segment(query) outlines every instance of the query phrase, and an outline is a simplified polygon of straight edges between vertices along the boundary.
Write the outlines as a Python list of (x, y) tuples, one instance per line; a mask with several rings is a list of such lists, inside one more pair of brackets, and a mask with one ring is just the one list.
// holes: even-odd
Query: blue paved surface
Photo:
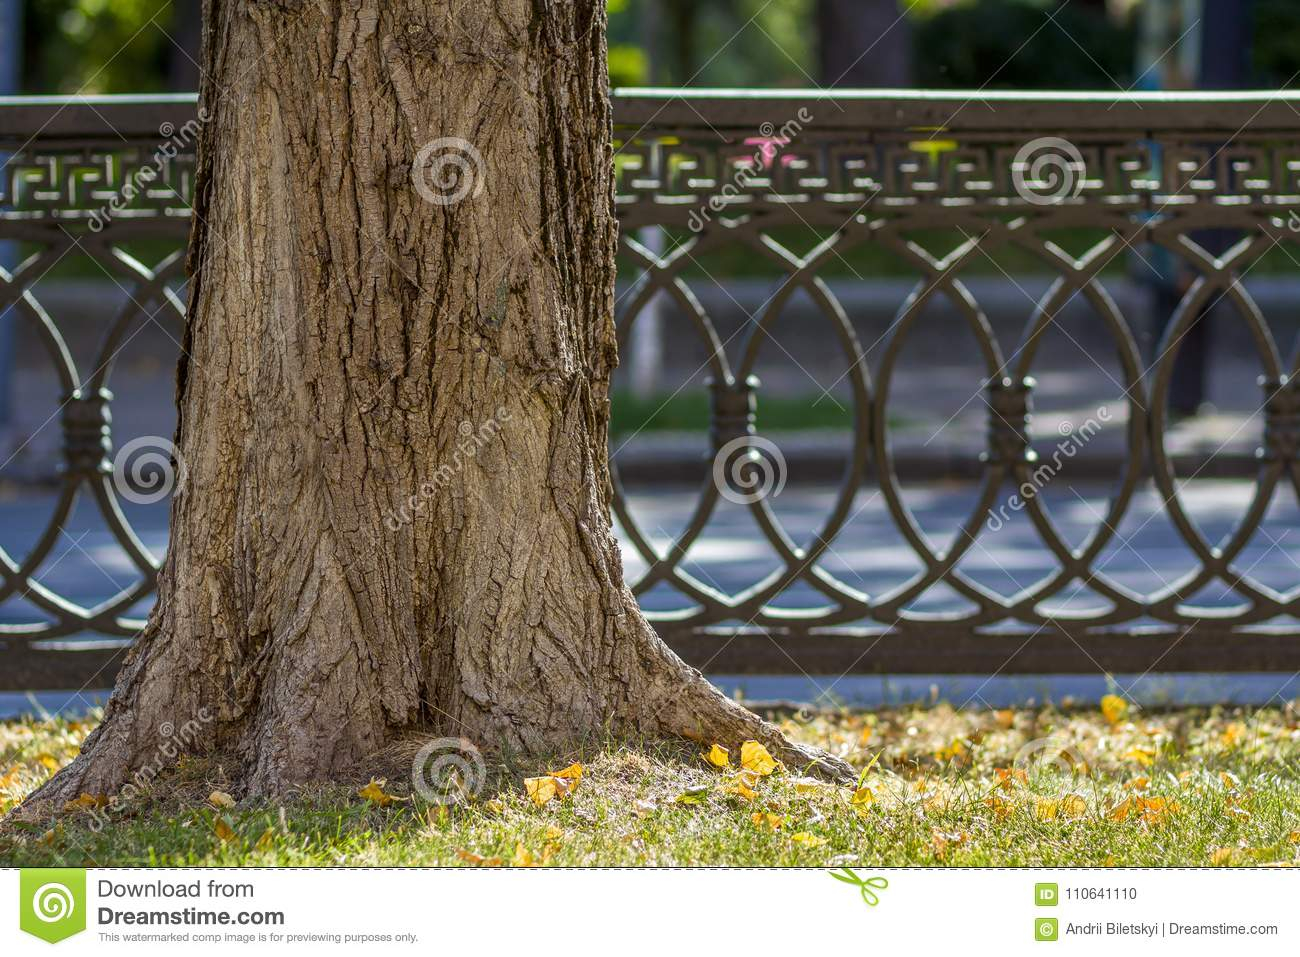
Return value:
[[(753, 698), (811, 700), (829, 688), (832, 698), (864, 705), (929, 698), (936, 681), (939, 696), (960, 704), (968, 700), (996, 705), (1066, 696), (1093, 699), (1106, 691), (1105, 680), (1077, 677), (928, 678), (921, 676), (890, 679), (720, 678), (724, 684)], [(921, 568), (917, 558), (896, 530), (878, 493), (866, 487), (855, 498), (853, 516), (821, 564), (849, 586), (875, 595), (899, 584)], [(82, 501), (37, 577), (40, 582), (83, 604), (105, 600), (137, 579), (133, 564), (113, 540), (91, 502)], [(1138, 497), (1097, 562), (1116, 581), (1139, 592), (1157, 589), (1195, 568), (1194, 556), (1159, 509), (1154, 492)], [(747, 509), (723, 502), (682, 566), (702, 580), (728, 593), (743, 589), (778, 567)], [(987, 587), (1008, 595), (1041, 579), (1056, 567), (1024, 513), (1013, 516), (997, 533), (987, 530), (959, 567)], [(1237, 563), (1258, 581), (1282, 592), (1300, 587), (1300, 513), (1291, 494), (1280, 491), (1261, 530)], [(1300, 694), (1295, 676), (1146, 676), (1133, 692), (1147, 701), (1260, 701)], [(1213, 542), (1227, 534), (1248, 503), (1253, 487), (1245, 482), (1195, 481), (1183, 491), (1187, 511)], [(918, 486), (905, 499), (935, 547), (941, 547), (973, 506), (974, 485)], [(1070, 484), (1061, 479), (1042, 493), (1068, 542), (1078, 545), (1104, 515), (1108, 489), (1101, 484)], [(633, 513), (658, 550), (665, 548), (690, 515), (694, 493), (687, 488), (653, 492), (631, 489)], [(27, 492), (0, 501), (0, 542), (12, 557), (20, 558), (39, 537), (56, 497)], [(788, 487), (772, 504), (795, 541), (806, 540), (832, 506), (831, 490)], [(129, 506), (128, 515), (145, 545), (160, 555), (166, 544), (166, 505)], [(933, 590), (912, 607), (929, 611), (961, 609), (964, 601), (947, 590)], [(38, 620), (40, 614), (19, 599), (0, 603), (0, 618), (6, 622)], [(1052, 603), (1056, 608), (1097, 608), (1102, 599), (1077, 587)], [(1216, 583), (1197, 596), (1197, 605), (1224, 607), (1239, 601), (1226, 586)], [(94, 699), (42, 694), (38, 703), (50, 710), (88, 707)], [(683, 598), (660, 587), (642, 598), (647, 609), (681, 607)], [(0, 715), (32, 707), (24, 696), (0, 695)], [(813, 600), (811, 589), (796, 585), (778, 604), (793, 606)], [(628, 576), (633, 580), (645, 569), (644, 561), (625, 546)]]

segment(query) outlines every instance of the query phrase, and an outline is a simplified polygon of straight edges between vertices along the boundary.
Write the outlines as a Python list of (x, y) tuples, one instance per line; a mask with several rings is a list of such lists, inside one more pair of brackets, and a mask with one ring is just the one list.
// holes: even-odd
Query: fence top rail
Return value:
[(752, 128), (794, 117), (801, 106), (814, 117), (808, 124), (819, 129), (867, 132), (909, 130), (954, 132), (1039, 131), (1166, 131), (1242, 133), (1275, 130), (1300, 131), (1300, 93), (1284, 91), (1166, 92), (1113, 92), (906, 90), (818, 90), (622, 89), (614, 92), (614, 120), (620, 127)]
[[(613, 91), (614, 120), (624, 133), (652, 128), (746, 130), (794, 117), (802, 107), (819, 129), (866, 132), (907, 130), (959, 132), (1022, 130), (1056, 131), (1215, 132), (1234, 136), (1244, 132), (1300, 131), (1300, 92), (1282, 91), (1175, 92), (943, 91), (936, 90), (692, 89), (635, 88)], [(154, 137), (161, 123), (183, 124), (196, 115), (196, 93), (80, 96), (0, 96), (0, 139), (11, 145), (29, 140)]]

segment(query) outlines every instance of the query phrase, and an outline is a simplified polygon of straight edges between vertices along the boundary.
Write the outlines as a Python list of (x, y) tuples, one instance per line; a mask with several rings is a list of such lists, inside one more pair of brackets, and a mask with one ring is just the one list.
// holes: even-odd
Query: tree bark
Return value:
[[(178, 482), (172, 502), (172, 536), (154, 611), (121, 673), (104, 718), (77, 759), (34, 797), (36, 807), (115, 790), (158, 754), (161, 731), (211, 714), (199, 748), (230, 756), (243, 794), (270, 795), (354, 771), (376, 752), (416, 730), (465, 737), (482, 747), (540, 752), (617, 731), (730, 743), (757, 738), (786, 760), (844, 775), (847, 766), (786, 740), (682, 663), (648, 627), (625, 583), (609, 516), (608, 381), (617, 359), (612, 307), (616, 234), (603, 4), (600, 0), (354, 0), (309, 3), (208, 0), (188, 324), (178, 376)], [(426, 145), (454, 137), (462, 176), (439, 164)]]

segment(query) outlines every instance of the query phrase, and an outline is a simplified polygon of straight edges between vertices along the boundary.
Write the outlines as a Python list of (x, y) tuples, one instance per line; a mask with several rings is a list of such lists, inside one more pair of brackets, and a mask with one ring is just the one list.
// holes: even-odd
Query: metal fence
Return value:
[[(1238, 563), (1275, 496), (1300, 492), (1300, 355), (1285, 357), (1239, 276), (1300, 226), (1300, 97), (1268, 94), (1122, 95), (647, 91), (615, 97), (617, 191), (624, 273), (636, 277), (620, 295), (619, 332), (625, 345), (635, 320), (666, 295), (704, 344), (711, 397), (710, 444), (716, 457), (686, 526), (667, 547), (651, 544), (615, 472), (616, 516), (646, 569), (634, 586), (639, 595), (666, 584), (681, 598), (680, 606), (650, 613), (661, 633), (693, 664), (726, 673), (981, 673), (1293, 670), (1300, 667), (1299, 590), (1264, 585)], [(0, 277), (0, 301), (38, 333), (57, 372), (61, 395), (22, 395), (21, 401), (47, 403), (62, 423), (65, 466), (48, 527), (21, 557), (0, 537), (1, 601), (20, 596), (43, 620), (0, 624), (0, 688), (79, 687), (95, 674), (106, 685), (124, 644), (143, 624), (131, 610), (153, 591), (158, 562), (131, 529), (112, 477), (114, 453), (126, 438), (111, 431), (109, 379), (127, 327), (141, 308), (169, 308), (179, 319), (197, 117), (192, 96), (82, 99), (0, 99), (0, 239), (21, 243), (26, 258)], [(986, 531), (988, 516), (1007, 488), (1033, 488), (1040, 468), (1031, 444), (1035, 357), (1061, 306), (1077, 296), (1091, 305), (1116, 354), (1125, 405), (1123, 466), (1105, 514), (1082, 545), (1068, 544), (1042, 497), (1030, 494), (1020, 503), (1055, 564), (1031, 586), (1007, 595), (980, 583), (958, 566)], [(903, 347), (928, 301), (949, 299), (977, 346), (989, 416), (975, 503), (945, 549), (933, 546), (904, 498), (885, 401)], [(1260, 361), (1261, 430), (1250, 504), (1227, 537), (1212, 541), (1191, 518), (1180, 497), (1167, 439), (1169, 386), (1181, 338), (1209, 303), (1221, 298), (1248, 329)], [(825, 321), (820, 331), (842, 350), (853, 419), (843, 473), (820, 528), (796, 542), (760, 489), (769, 469), (753, 372), (770, 324), (797, 289), (810, 298)], [(81, 369), (31, 284), (73, 250), (96, 260), (128, 288), (132, 305), (106, 330), (92, 361)], [(136, 584), (89, 608), (36, 580), (80, 496), (89, 496), (139, 574)], [(851, 250), (870, 243), (886, 249), (919, 278), (869, 366), (850, 320), (822, 273)], [(1098, 563), (1142, 486), (1153, 482), (1165, 515), (1197, 560), (1194, 571), (1143, 593), (1115, 581)], [(871, 595), (827, 569), (825, 561), (863, 488), (874, 487), (920, 567), (907, 581)], [(1160, 250), (1193, 274), (1150, 367), (1140, 353), (1133, 323), (1107, 289), (1106, 266), (1141, 243)], [(975, 258), (1006, 247), (1025, 251), (1054, 276), (1018, 343), (1001, 342), (960, 273)], [(687, 277), (692, 261), (733, 246), (788, 277), (732, 343), (726, 343)], [(684, 560), (722, 502), (748, 507), (779, 569), (731, 594), (691, 573)], [(1072, 583), (1087, 587), (1105, 606), (1079, 612), (1046, 607)], [(966, 240), (939, 256), (909, 237), (933, 228), (959, 229)], [(929, 612), (915, 606), (935, 588), (949, 589), (966, 603), (962, 611)], [(1234, 589), (1239, 604), (1198, 607), (1196, 593), (1216, 580)], [(1053, 238), (1060, 229), (1102, 232), (1086, 251), (1067, 251)], [(791, 225), (821, 232), (822, 241), (799, 253), (779, 237)], [(1205, 230), (1231, 231), (1232, 243), (1212, 252)], [(67, 640), (84, 632), (105, 637), (94, 643)]]

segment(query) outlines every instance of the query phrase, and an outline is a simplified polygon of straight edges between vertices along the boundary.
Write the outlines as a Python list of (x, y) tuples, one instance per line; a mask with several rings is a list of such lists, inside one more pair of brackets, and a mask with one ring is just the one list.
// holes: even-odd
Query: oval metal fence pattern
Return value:
[[(1273, 248), (1294, 239), (1300, 218), (1300, 99), (1286, 95), (850, 94), (647, 91), (615, 96), (616, 186), (623, 271), (636, 277), (620, 294), (616, 319), (622, 348), (654, 299), (667, 297), (699, 338), (710, 395), (709, 442), (724, 480), (708, 475), (683, 528), (662, 546), (639, 523), (614, 463), (614, 513), (645, 569), (631, 584), (638, 596), (669, 586), (682, 607), (648, 613), (665, 638), (692, 663), (723, 673), (1028, 672), (1271, 670), (1300, 668), (1300, 584), (1281, 590), (1261, 583), (1238, 563), (1276, 496), (1300, 494), (1300, 353), (1283, 351), (1240, 277)], [(126, 439), (111, 429), (113, 361), (143, 310), (164, 311), (183, 323), (182, 283), (194, 144), (176, 137), (196, 122), (192, 97), (98, 98), (94, 100), (0, 99), (0, 239), (20, 243), (26, 258), (0, 277), (0, 299), (43, 342), (63, 394), (41, 398), (62, 422), (64, 470), (46, 530), (20, 555), (0, 537), (1, 601), (18, 595), (46, 616), (40, 623), (0, 623), (0, 687), (76, 687), (118, 662), (123, 642), (87, 646), (50, 641), (86, 632), (128, 640), (143, 624), (130, 610), (153, 591), (159, 560), (139, 539), (123, 511), (110, 463)], [(1033, 483), (1039, 467), (1031, 444), (1035, 360), (1059, 310), (1076, 296), (1088, 304), (1113, 348), (1126, 421), (1125, 456), (1114, 491), (1090, 535), (1072, 545), (1041, 496), (1028, 497), (1024, 511), (1057, 567), (1012, 595), (989, 588), (958, 566), (978, 545), (1001, 490)], [(796, 293), (807, 298), (842, 360), (853, 425), (840, 479), (816, 528), (796, 538), (763, 494), (741, 497), (777, 567), (745, 588), (725, 591), (685, 567), (720, 504), (741, 495), (726, 484), (774, 480), (772, 454), (762, 448), (758, 369), (771, 324)], [(977, 351), (989, 421), (973, 504), (944, 547), (935, 547), (909, 504), (896, 467), (887, 397), (926, 304), (943, 299), (955, 309)], [(1220, 299), (1248, 330), (1258, 355), (1261, 434), (1250, 503), (1226, 539), (1212, 541), (1186, 510), (1168, 442), (1169, 386), (1182, 335), (1205, 307)], [(139, 578), (107, 600), (86, 608), (35, 579), (81, 495), (93, 501)], [(33, 293), (33, 283), (72, 250), (97, 261), (129, 294), (88, 368), (75, 364), (58, 322)], [(1154, 590), (1136, 591), (1098, 565), (1145, 483), (1196, 560), (1196, 569)], [(1150, 365), (1143, 359), (1133, 324), (1107, 287), (1106, 267), (1141, 244), (1160, 249), (1193, 275)], [(825, 272), (866, 244), (884, 250), (918, 277), (871, 362)], [(826, 566), (863, 487), (874, 487), (920, 570), (893, 587), (870, 595)], [(1018, 343), (1000, 342), (961, 270), (1003, 249), (1020, 250), (1053, 275)], [(726, 249), (738, 251), (784, 276), (775, 294), (733, 336), (724, 336), (692, 285), (691, 266)], [(1071, 584), (1086, 587), (1108, 606), (1083, 613), (1049, 607)], [(1199, 608), (1192, 598), (1214, 581), (1229, 586), (1242, 602), (1225, 610)], [(966, 611), (924, 611), (915, 603), (939, 586), (962, 598)], [(957, 232), (963, 240), (941, 255), (911, 238), (934, 228)], [(1054, 237), (1071, 228), (1099, 235), (1086, 250), (1066, 252)], [(1231, 247), (1213, 254), (1197, 240), (1208, 229), (1233, 231)], [(790, 225), (815, 232), (820, 241), (800, 252), (781, 237)], [(781, 599), (796, 587), (817, 598), (794, 607)], [(646, 242), (647, 230), (660, 230), (667, 243)], [(149, 263), (135, 251), (164, 249)]]

